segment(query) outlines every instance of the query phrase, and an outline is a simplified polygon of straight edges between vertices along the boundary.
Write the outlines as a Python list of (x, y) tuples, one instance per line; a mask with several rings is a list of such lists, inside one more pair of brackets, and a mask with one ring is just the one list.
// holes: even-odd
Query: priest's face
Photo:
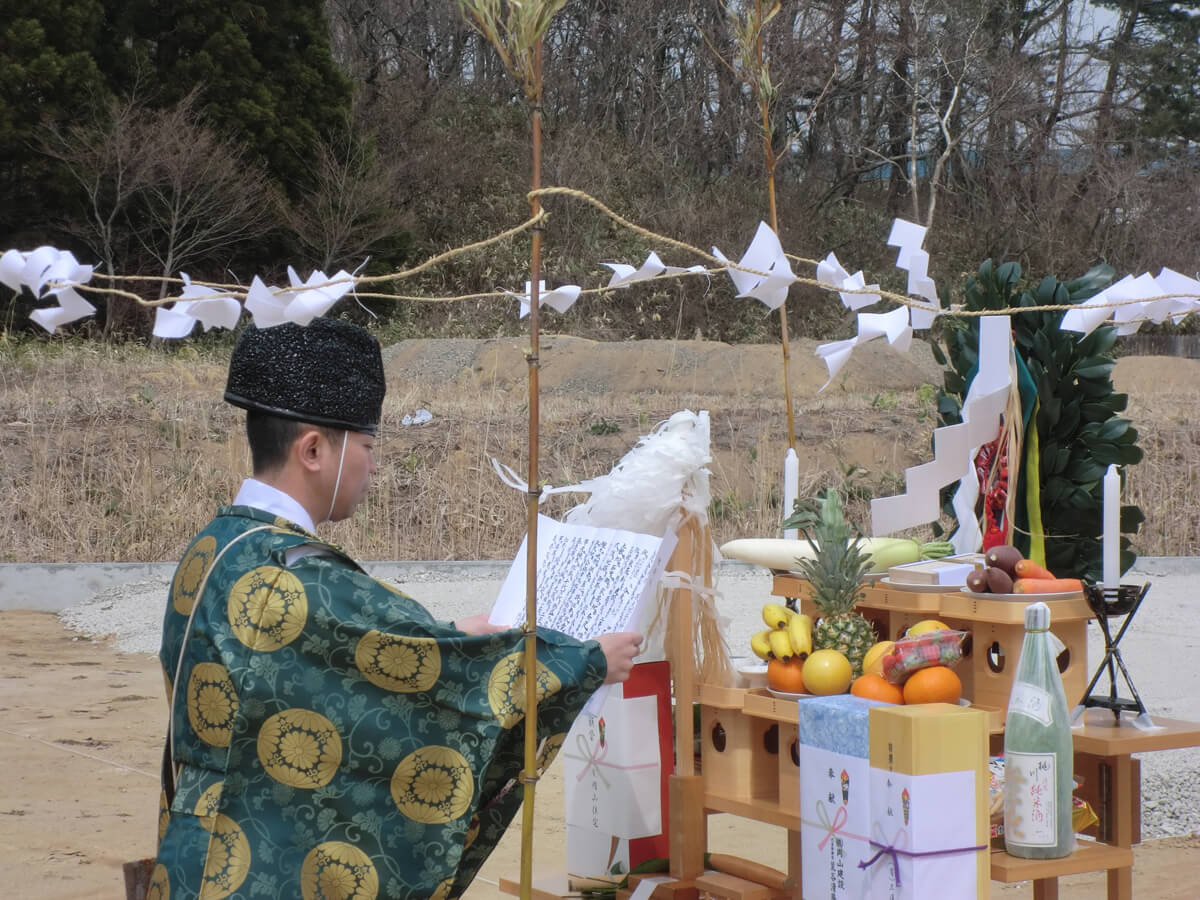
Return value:
[(341, 466), (341, 478), (338, 484), (336, 473), (337, 459), (341, 455), (343, 440), (332, 441), (334, 468), (329, 484), (331, 493), (336, 482), (336, 495), (332, 495), (330, 521), (339, 521), (350, 517), (365, 497), (376, 468), (373, 452), (375, 436), (349, 430), (344, 440), (345, 451)]

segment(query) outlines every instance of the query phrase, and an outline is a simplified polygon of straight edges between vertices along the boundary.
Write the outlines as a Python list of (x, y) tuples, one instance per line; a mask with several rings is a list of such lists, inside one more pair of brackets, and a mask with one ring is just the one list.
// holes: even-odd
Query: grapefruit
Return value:
[(832, 649), (824, 649), (813, 652), (804, 663), (803, 679), (806, 690), (815, 695), (830, 695), (844, 693), (850, 685), (853, 677), (852, 667), (848, 659), (839, 651)]

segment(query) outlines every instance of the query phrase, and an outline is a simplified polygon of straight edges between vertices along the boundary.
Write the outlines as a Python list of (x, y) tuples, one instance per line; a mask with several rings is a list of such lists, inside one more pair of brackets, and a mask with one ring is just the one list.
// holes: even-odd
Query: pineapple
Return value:
[(813, 635), (814, 649), (837, 649), (849, 660), (855, 677), (861, 674), (863, 658), (868, 650), (877, 640), (873, 627), (861, 614), (854, 612), (853, 607), (862, 596), (862, 580), (871, 567), (870, 556), (861, 550), (861, 535), (853, 534), (844, 515), (840, 495), (833, 489), (803, 505), (797, 503), (800, 521), (795, 523), (803, 532), (814, 552), (814, 558), (797, 559), (798, 568), (814, 588), (813, 601), (821, 615)]

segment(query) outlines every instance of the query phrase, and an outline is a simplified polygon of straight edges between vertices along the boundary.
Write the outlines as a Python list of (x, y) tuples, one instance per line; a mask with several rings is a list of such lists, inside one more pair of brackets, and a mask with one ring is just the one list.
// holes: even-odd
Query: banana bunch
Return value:
[(768, 628), (753, 635), (750, 642), (752, 651), (761, 659), (768, 660), (772, 658), (787, 659), (793, 656), (807, 657), (812, 651), (812, 638), (813, 622), (810, 616), (798, 613), (779, 603), (767, 603), (762, 610), (762, 617)]

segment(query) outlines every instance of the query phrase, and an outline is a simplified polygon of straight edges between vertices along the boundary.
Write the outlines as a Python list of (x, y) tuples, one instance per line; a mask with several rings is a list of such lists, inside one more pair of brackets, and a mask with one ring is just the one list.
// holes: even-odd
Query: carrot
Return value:
[(1015, 574), (1019, 578), (1050, 579), (1056, 579), (1058, 577), (1042, 566), (1030, 559), (1022, 559), (1017, 562), (1014, 567)]
[(1082, 583), (1080, 579), (1074, 578), (1019, 578), (1014, 583), (1013, 593), (1020, 594), (1057, 593), (1076, 592), (1082, 591)]

